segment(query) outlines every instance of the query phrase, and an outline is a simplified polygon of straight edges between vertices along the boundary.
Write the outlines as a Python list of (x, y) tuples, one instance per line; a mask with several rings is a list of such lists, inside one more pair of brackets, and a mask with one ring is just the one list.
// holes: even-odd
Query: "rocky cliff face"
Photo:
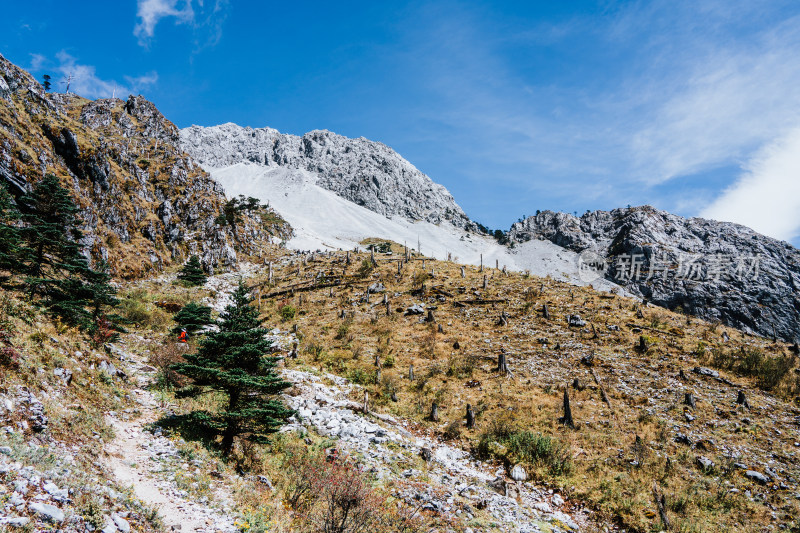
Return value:
[(578, 218), (569, 214), (545, 211), (512, 226), (509, 237), (519, 243), (535, 238), (544, 239), (582, 254), (585, 260), (599, 265), (598, 272), (654, 303), (674, 310), (679, 307), (691, 314), (770, 337), (774, 336), (790, 341), (800, 340), (800, 252), (789, 244), (759, 234), (744, 226), (696, 218), (687, 219), (646, 206), (641, 207), (590, 212)]
[(71, 191), (84, 221), (86, 251), (96, 259), (107, 259), (114, 274), (124, 277), (137, 277), (197, 254), (208, 269), (231, 266), (237, 261), (237, 251), (254, 252), (270, 233), (260, 219), (247, 215), (238, 226), (221, 225), (218, 218), (226, 201), (223, 190), (179, 147), (179, 130), (142, 96), (132, 96), (125, 101), (117, 99), (89, 101), (72, 94), (48, 94), (28, 73), (0, 57), (0, 176), (14, 194), (21, 194), (46, 173), (56, 174)]
[(385, 145), (362, 138), (352, 139), (324, 130), (315, 130), (300, 137), (281, 133), (271, 128), (254, 129), (229, 123), (220, 126), (204, 127), (194, 126), (181, 130), (181, 147), (204, 166), (219, 168), (242, 162), (247, 162), (267, 166), (283, 166), (303, 169), (317, 174), (319, 185), (357, 204), (388, 217), (397, 215), (413, 220), (423, 220), (436, 224), (446, 220), (460, 228), (473, 228), (473, 224), (444, 187), (434, 182), (393, 150)]

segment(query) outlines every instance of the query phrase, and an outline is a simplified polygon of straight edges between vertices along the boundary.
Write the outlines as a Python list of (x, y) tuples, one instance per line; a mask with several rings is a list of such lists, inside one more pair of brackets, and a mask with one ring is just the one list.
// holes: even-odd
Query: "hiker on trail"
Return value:
[(187, 333), (185, 329), (181, 329), (179, 336), (179, 342), (186, 343), (187, 341)]

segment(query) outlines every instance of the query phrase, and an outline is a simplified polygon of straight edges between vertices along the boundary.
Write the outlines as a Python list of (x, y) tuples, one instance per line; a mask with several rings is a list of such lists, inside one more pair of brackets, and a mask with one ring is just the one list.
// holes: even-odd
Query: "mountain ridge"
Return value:
[[(682, 308), (687, 313), (769, 337), (778, 337), (795, 343), (800, 337), (800, 252), (789, 243), (764, 236), (745, 226), (695, 217), (685, 218), (648, 206), (589, 212), (580, 217), (546, 210), (513, 225), (508, 236), (517, 243), (542, 238), (577, 253), (592, 252), (606, 260), (606, 268), (599, 274), (606, 279), (613, 280), (639, 296), (668, 309)], [(642, 274), (636, 279), (622, 275), (622, 268), (631, 269), (630, 257), (638, 261)], [(737, 276), (736, 268), (743, 270)]]
[(361, 137), (353, 139), (325, 130), (313, 130), (302, 135), (284, 134), (272, 128), (258, 128), (244, 127), (229, 123), (210, 127), (192, 126), (180, 130), (181, 146), (203, 166), (217, 168), (247, 162), (269, 167), (280, 166), (303, 169), (319, 175), (319, 185), (355, 203), (385, 216), (401, 216), (413, 220), (422, 220), (436, 224), (446, 220), (458, 228), (477, 229), (476, 225), (470, 220), (445, 187), (435, 182), (387, 145)]

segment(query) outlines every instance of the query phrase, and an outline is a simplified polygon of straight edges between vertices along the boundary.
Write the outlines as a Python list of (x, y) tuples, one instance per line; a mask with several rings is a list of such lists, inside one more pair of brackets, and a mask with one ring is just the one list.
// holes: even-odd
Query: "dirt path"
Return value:
[[(127, 414), (109, 413), (105, 420), (114, 428), (115, 438), (105, 446), (108, 467), (121, 485), (131, 486), (136, 497), (149, 507), (157, 510), (166, 531), (219, 532), (233, 532), (239, 530), (234, 525), (234, 518), (217, 507), (229, 507), (232, 500), (227, 486), (221, 481), (214, 482), (211, 504), (200, 503), (179, 488), (169, 476), (160, 475), (172, 468), (192, 472), (193, 468), (184, 462), (173, 443), (168, 439), (144, 430), (147, 425), (156, 420), (163, 414), (154, 395), (145, 389), (133, 389), (141, 416), (127, 420)], [(152, 369), (130, 354), (127, 371), (130, 380), (141, 385), (148, 383), (153, 378)], [(120, 347), (124, 349), (124, 340)]]

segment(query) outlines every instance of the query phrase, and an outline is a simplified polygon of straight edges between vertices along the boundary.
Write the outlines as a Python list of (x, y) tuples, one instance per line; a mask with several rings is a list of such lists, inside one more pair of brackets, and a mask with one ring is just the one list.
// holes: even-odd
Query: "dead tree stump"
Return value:
[(744, 391), (740, 390), (739, 390), (737, 394), (737, 398), (736, 401), (737, 405), (740, 405), (748, 409), (750, 408), (749, 404), (746, 398)]
[(550, 315), (548, 307), (548, 305), (544, 303), (542, 312), (543, 314), (543, 318), (548, 320), (550, 319)]
[(431, 421), (436, 422), (440, 421), (439, 420), (438, 404), (434, 401), (432, 404), (430, 415), (429, 417)]
[(509, 372), (507, 364), (506, 353), (501, 351), (498, 355), (498, 364), (497, 371), (504, 374), (508, 374)]
[(694, 409), (696, 406), (696, 401), (694, 397), (692, 392), (686, 392), (684, 398), (684, 404)]
[(574, 428), (575, 427), (570, 406), (569, 399), (568, 390), (565, 386), (564, 390), (563, 401), (563, 406), (564, 416), (559, 419), (559, 423), (560, 423), (570, 428)]
[(467, 403), (466, 410), (466, 427), (471, 430), (474, 426), (475, 421), (475, 417), (474, 412), (471, 405)]
[(410, 381), (414, 381), (414, 372), (413, 365), (412, 363), (409, 367), (409, 371), (408, 378)]

